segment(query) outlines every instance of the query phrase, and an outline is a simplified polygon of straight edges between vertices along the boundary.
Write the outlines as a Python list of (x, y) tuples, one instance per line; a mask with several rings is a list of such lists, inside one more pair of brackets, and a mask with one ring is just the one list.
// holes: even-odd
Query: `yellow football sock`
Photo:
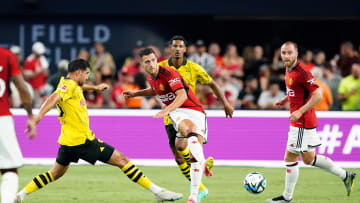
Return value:
[(187, 164), (188, 165), (190, 166), (191, 162), (190, 164), (190, 151), (188, 147), (187, 147), (182, 151), (178, 151), (183, 157), (185, 161)]
[(50, 171), (48, 171), (48, 172), (41, 174), (35, 177), (34, 178), (32, 181), (25, 186), (25, 190), (27, 194), (29, 194), (38, 190), (45, 186), (49, 183), (54, 181), (54, 179)]
[(128, 162), (121, 170), (127, 175), (129, 179), (138, 184), (142, 186), (147, 189), (152, 185), (152, 182), (145, 176), (144, 176), (142, 171), (130, 162)]

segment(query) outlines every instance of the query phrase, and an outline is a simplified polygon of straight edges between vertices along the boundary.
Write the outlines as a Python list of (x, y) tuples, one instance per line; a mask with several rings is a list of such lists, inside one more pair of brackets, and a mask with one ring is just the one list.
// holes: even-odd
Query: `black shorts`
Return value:
[(82, 159), (94, 165), (97, 160), (107, 163), (110, 159), (114, 149), (113, 147), (95, 138), (95, 139), (91, 141), (89, 140), (85, 140), (87, 141), (83, 144), (75, 146), (69, 146), (61, 145), (58, 151), (56, 162), (64, 166), (66, 166), (70, 164), (70, 162), (78, 162), (79, 159)]
[(175, 143), (176, 137), (177, 132), (172, 124), (168, 125), (165, 125), (166, 130), (168, 137), (168, 139), (170, 147), (175, 147)]

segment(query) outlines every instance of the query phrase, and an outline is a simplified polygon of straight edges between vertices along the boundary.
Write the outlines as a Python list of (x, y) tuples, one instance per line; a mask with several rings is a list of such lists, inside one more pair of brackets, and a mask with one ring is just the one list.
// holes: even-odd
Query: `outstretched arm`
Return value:
[(226, 114), (226, 118), (228, 118), (228, 115), (231, 119), (234, 111), (234, 109), (229, 103), (222, 92), (217, 84), (214, 80), (212, 80), (209, 85), (210, 87), (217, 97), (221, 102), (223, 104), (225, 113)]
[(54, 92), (49, 96), (41, 107), (39, 112), (38, 115), (35, 116), (35, 120), (36, 124), (38, 124), (40, 120), (44, 117), (46, 113), (52, 109), (55, 104), (61, 100), (61, 96), (58, 94)]
[(278, 106), (276, 107), (281, 108), (288, 100), (288, 96), (286, 96), (281, 99), (275, 102), (275, 106)]
[(96, 85), (84, 84), (81, 88), (85, 91), (89, 90), (102, 91), (109, 89), (109, 85), (105, 83), (100, 83), (102, 84)]
[(139, 96), (155, 96), (156, 94), (154, 90), (150, 87), (149, 88), (135, 91), (124, 91), (123, 94), (124, 98), (126, 99)]

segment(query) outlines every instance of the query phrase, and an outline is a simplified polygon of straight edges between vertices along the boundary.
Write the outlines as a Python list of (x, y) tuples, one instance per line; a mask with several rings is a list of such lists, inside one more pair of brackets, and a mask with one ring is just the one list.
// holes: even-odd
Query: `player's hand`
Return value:
[(161, 118), (169, 114), (169, 112), (168, 111), (164, 109), (165, 110), (162, 110), (156, 114), (153, 118), (156, 119), (157, 118)]
[(128, 90), (130, 91), (124, 91), (123, 94), (124, 98), (127, 99), (134, 97), (135, 97), (135, 91)]
[(290, 120), (292, 121), (296, 121), (301, 117), (303, 113), (302, 113), (298, 110), (296, 111), (294, 111), (289, 117)]
[(27, 127), (25, 131), (24, 132), (28, 134), (28, 138), (31, 139), (35, 137), (37, 133), (36, 124), (37, 124), (34, 118), (35, 117), (29, 117), (27, 121)]
[(98, 85), (97, 84), (96, 89), (98, 91), (103, 91), (109, 89), (109, 85), (105, 83), (102, 83)]
[(226, 116), (226, 118), (230, 117), (231, 119), (234, 111), (234, 109), (227, 101), (225, 105), (224, 104), (224, 109)]
[(282, 106), (287, 102), (282, 99), (281, 99), (277, 101), (273, 104), (278, 108), (282, 108)]

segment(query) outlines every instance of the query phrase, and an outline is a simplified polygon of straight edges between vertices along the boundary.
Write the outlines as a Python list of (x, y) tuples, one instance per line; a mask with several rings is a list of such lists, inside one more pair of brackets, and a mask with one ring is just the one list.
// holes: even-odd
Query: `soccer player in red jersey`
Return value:
[(354, 183), (355, 173), (345, 170), (334, 164), (334, 162), (329, 158), (322, 155), (316, 155), (315, 148), (321, 145), (320, 139), (316, 132), (317, 123), (317, 119), (315, 114), (314, 107), (321, 101), (322, 97), (321, 89), (319, 88), (310, 72), (305, 69), (303, 65), (298, 60), (298, 48), (296, 43), (288, 41), (281, 46), (281, 57), (285, 67), (286, 67), (286, 74), (285, 79), (287, 90), (287, 96), (275, 103), (275, 105), (280, 106), (284, 105), (288, 100), (290, 104), (290, 128), (288, 136), (287, 148), (285, 154), (286, 169), (285, 182), (285, 190), (281, 196), (266, 200), (269, 203), (292, 202), (292, 197), (299, 174), (298, 159), (300, 155), (305, 164), (318, 167), (340, 177), (344, 182), (347, 191), (347, 195), (350, 196), (353, 189)]
[(0, 170), (2, 175), (1, 192), (1, 203), (13, 203), (15, 199), (18, 186), (18, 177), (17, 170), (23, 163), (23, 158), (16, 138), (14, 124), (10, 111), (9, 96), (9, 83), (12, 79), (19, 92), (24, 109), (28, 112), (27, 129), (29, 139), (36, 137), (36, 127), (32, 112), (32, 103), (30, 95), (25, 85), (19, 65), (14, 54), (13, 54), (7, 49), (0, 47), (0, 127), (1, 131), (0, 140)]
[(155, 115), (154, 118), (160, 118), (169, 115), (176, 131), (180, 132), (178, 136), (187, 137), (189, 149), (192, 156), (191, 163), (191, 170), (190, 174), (191, 178), (191, 193), (187, 203), (196, 203), (199, 188), (203, 172), (207, 175), (209, 175), (211, 169), (205, 168), (205, 161), (202, 144), (207, 138), (207, 125), (205, 112), (201, 104), (178, 72), (172, 68), (159, 66), (154, 51), (150, 48), (146, 48), (140, 51), (141, 64), (144, 68), (146, 72), (150, 75), (147, 79), (151, 87), (142, 90), (134, 91), (127, 91), (123, 92), (125, 99), (138, 96), (153, 96), (157, 95), (158, 97), (166, 107)]

